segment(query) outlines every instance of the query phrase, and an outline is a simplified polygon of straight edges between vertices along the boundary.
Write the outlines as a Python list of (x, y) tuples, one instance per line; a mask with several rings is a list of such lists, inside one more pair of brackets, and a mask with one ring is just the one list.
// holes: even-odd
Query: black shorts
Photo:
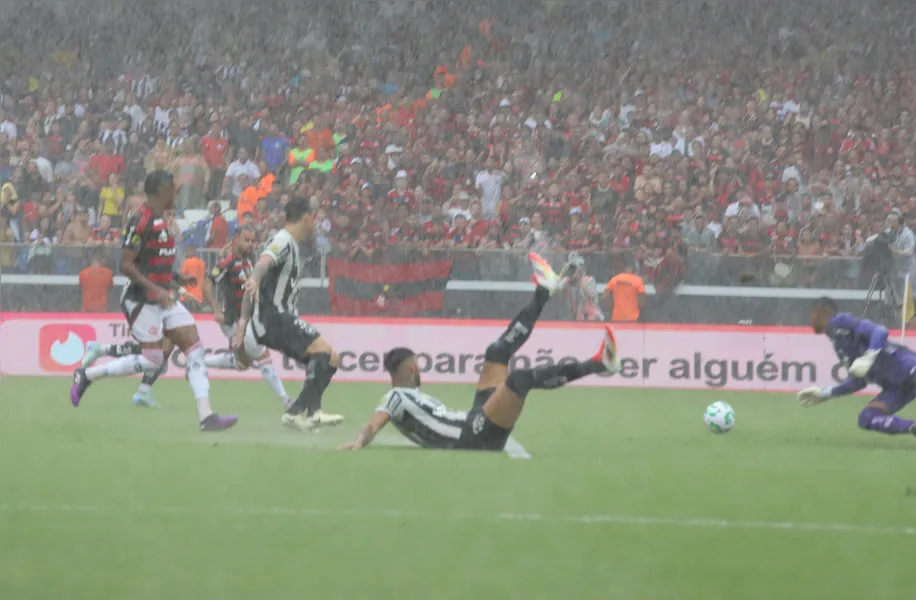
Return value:
[(495, 387), (484, 390), (478, 390), (475, 395), (473, 407), (468, 413), (467, 418), (462, 429), (456, 449), (491, 451), (502, 451), (512, 431), (501, 427), (492, 422), (483, 411), (483, 406), (495, 391)]
[(289, 358), (300, 361), (304, 359), (307, 349), (320, 337), (320, 333), (310, 324), (296, 316), (288, 313), (277, 313), (262, 319), (265, 332), (263, 336), (258, 336), (255, 329), (255, 338), (258, 343), (277, 351)]

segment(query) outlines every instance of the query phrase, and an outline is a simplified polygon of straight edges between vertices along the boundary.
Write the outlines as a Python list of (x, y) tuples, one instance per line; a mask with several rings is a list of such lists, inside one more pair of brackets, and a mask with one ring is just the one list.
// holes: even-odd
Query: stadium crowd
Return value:
[(174, 230), (186, 245), (219, 251), (239, 224), (251, 224), (263, 240), (282, 224), (282, 206), (293, 196), (310, 197), (318, 216), (319, 248), (362, 260), (375, 260), (394, 247), (425, 254), (438, 249), (576, 251), (583, 255), (633, 258), (649, 280), (677, 283), (691, 254), (820, 257), (854, 257), (867, 236), (896, 221), (901, 232), (916, 224), (916, 66), (910, 61), (916, 5), (900, 0), (864, 3), (851, 1), (617, 2), (297, 2), (274, 0), (209, 11), (207, 3), (126, 3), (104, 8), (84, 0), (48, 8), (35, 4), (7, 16), (0, 49), (0, 244), (27, 244), (26, 252), (0, 251), (0, 267), (55, 273), (51, 247), (64, 244), (68, 259), (90, 262), (84, 246), (117, 246), (120, 225), (143, 200), (141, 181), (149, 169), (171, 168), (180, 187)]

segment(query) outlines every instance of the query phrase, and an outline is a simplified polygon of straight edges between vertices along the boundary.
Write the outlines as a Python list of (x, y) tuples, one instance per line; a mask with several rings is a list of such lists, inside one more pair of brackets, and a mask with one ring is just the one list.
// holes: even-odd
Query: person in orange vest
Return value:
[(607, 285), (603, 295), (606, 303), (613, 297), (613, 309), (611, 321), (638, 321), (646, 299), (646, 291), (643, 279), (635, 273), (635, 265), (629, 261), (624, 267), (624, 272), (617, 275), (611, 279)]
[(196, 246), (187, 246), (184, 251), (186, 257), (179, 272), (189, 280), (182, 288), (180, 300), (190, 309), (198, 309), (203, 303), (202, 284), (206, 271), (206, 266), (204, 262), (198, 255)]

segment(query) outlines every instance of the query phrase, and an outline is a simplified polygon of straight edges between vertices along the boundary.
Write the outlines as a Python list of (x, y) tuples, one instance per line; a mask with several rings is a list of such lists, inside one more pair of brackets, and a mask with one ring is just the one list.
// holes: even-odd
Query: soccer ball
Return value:
[(728, 432), (734, 427), (735, 421), (735, 413), (732, 407), (728, 404), (720, 400), (709, 405), (704, 412), (704, 421), (706, 426), (711, 432), (719, 434)]

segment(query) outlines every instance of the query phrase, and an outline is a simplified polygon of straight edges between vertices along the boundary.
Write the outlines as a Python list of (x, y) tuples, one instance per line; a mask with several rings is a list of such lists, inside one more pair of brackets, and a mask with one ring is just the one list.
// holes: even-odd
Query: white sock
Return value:
[(270, 359), (266, 359), (260, 362), (260, 371), (262, 376), (276, 396), (281, 402), (285, 408), (289, 408), (291, 404), (290, 398), (285, 389)]
[(147, 396), (150, 393), (151, 387), (150, 385), (145, 383), (141, 383), (138, 387), (137, 393), (143, 396)]
[[(94, 381), (101, 378), (108, 377), (115, 377), (132, 375), (146, 371), (155, 371), (160, 368), (162, 361), (162, 350), (158, 351), (159, 359), (159, 363), (155, 362), (155, 356), (152, 361), (148, 356), (140, 355), (132, 355), (114, 359), (104, 364), (92, 366), (86, 369), (85, 373), (89, 381)], [(148, 351), (147, 355), (154, 355), (157, 351)]]
[(221, 353), (212, 353), (205, 356), (205, 363), (208, 368), (225, 369), (237, 369), (237, 363), (234, 355), (230, 352), (225, 352)]
[(204, 348), (198, 344), (187, 353), (187, 377), (195, 397), (200, 421), (202, 421), (213, 414), (210, 404), (209, 397), (209, 381)]

